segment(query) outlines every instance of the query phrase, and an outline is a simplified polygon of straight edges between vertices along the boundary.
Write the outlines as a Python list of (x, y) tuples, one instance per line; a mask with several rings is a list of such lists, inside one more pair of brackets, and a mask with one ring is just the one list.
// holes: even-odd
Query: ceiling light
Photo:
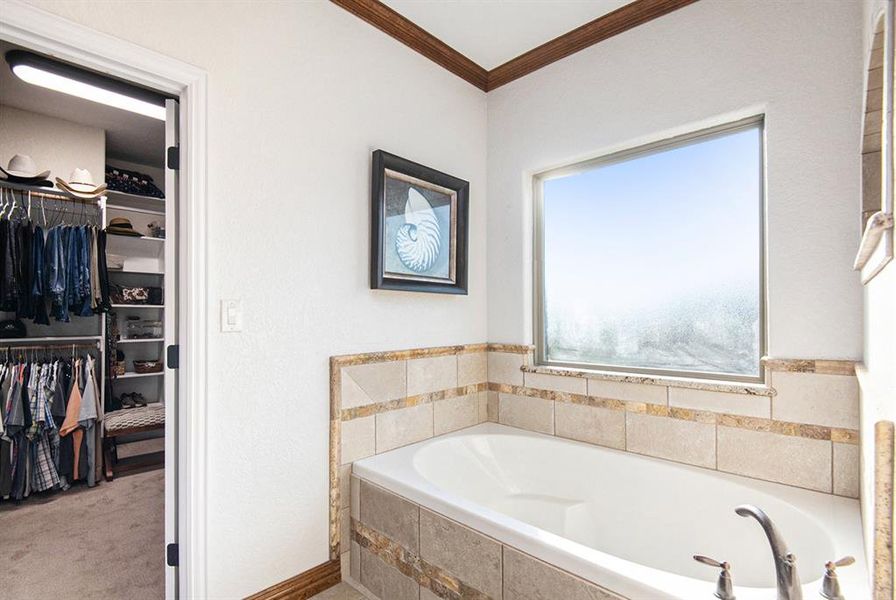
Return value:
[(166, 119), (165, 96), (134, 85), (73, 66), (57, 62), (29, 52), (14, 50), (7, 53), (5, 57), (13, 73), (25, 82), (116, 108), (132, 112), (163, 121)]

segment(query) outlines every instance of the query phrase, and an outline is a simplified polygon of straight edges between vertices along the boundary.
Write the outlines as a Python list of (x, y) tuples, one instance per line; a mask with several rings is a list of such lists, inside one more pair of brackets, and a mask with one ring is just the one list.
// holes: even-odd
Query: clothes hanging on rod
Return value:
[(100, 451), (101, 431), (104, 414), (97, 383), (96, 360), (89, 352), (76, 357), (73, 350), (71, 357), (40, 358), (20, 354), (0, 366), (0, 498), (20, 501), (34, 492), (68, 489), (73, 482), (84, 479), (89, 487), (96, 485), (101, 468)]
[(32, 319), (34, 323), (48, 325), (51, 317), (60, 322), (69, 322), (71, 315), (86, 317), (109, 311), (111, 307), (106, 259), (106, 232), (91, 222), (86, 205), (82, 204), (80, 214), (73, 208), (68, 214), (64, 208), (54, 219), (47, 220), (45, 202), (41, 199), (38, 219), (42, 224), (32, 221), (32, 202), (23, 191), (19, 201), (12, 190), (4, 190), (0, 207), (0, 310), (15, 313), (18, 319)]

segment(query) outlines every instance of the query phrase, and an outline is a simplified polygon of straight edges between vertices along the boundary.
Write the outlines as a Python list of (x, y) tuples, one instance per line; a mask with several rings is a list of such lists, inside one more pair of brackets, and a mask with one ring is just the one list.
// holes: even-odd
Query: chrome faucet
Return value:
[(760, 523), (768, 539), (772, 551), (775, 564), (777, 585), (777, 600), (802, 600), (802, 590), (796, 567), (796, 557), (788, 551), (786, 544), (767, 514), (758, 507), (751, 505), (742, 505), (735, 508), (735, 512), (742, 517), (752, 516)]

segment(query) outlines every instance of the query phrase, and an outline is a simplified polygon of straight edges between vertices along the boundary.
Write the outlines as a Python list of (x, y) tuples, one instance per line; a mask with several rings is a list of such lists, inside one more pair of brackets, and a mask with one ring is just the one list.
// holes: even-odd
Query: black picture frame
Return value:
[[(375, 150), (372, 157), (370, 287), (377, 289), (466, 295), (468, 291), (468, 260), (469, 182), (381, 150)], [(416, 207), (423, 206), (424, 211), (411, 213), (414, 219), (429, 219), (424, 223), (409, 223), (397, 208), (407, 189), (404, 211), (408, 210), (413, 198)], [(405, 222), (396, 233), (395, 223)], [(429, 243), (422, 250), (420, 244)], [(432, 202), (439, 203), (434, 209)]]

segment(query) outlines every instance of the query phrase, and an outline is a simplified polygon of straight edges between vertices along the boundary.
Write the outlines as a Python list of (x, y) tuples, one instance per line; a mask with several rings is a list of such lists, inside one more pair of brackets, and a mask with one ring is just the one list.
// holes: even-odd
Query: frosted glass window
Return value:
[(727, 379), (758, 380), (764, 342), (762, 292), (763, 125), (756, 121), (600, 159), (542, 175), (536, 179), (540, 227), (538, 289), (540, 320), (539, 357), (543, 363), (637, 372), (675, 374)]

